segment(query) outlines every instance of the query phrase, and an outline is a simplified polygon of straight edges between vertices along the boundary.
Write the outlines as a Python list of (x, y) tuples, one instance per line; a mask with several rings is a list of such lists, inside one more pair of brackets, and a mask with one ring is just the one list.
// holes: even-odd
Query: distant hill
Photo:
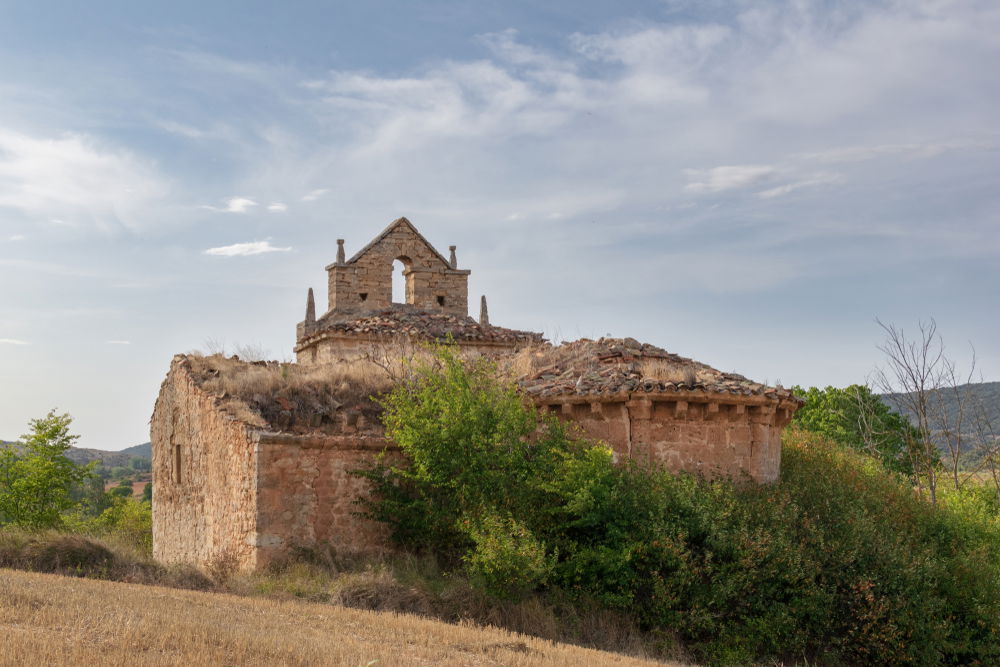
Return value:
[[(934, 410), (943, 411), (949, 421), (953, 423), (957, 417), (960, 406), (958, 398), (968, 393), (972, 405), (981, 405), (987, 418), (991, 420), (995, 428), (1000, 432), (1000, 382), (988, 382), (962, 385), (954, 390), (950, 389), (938, 390), (928, 393)], [(910, 394), (886, 394), (881, 396), (885, 403), (913, 421), (916, 416), (905, 409), (905, 401), (900, 400)], [(968, 429), (972, 428), (967, 406), (966, 419)], [(963, 431), (968, 430), (963, 426)]]
[[(151, 462), (151, 443), (147, 442), (118, 451), (109, 451), (96, 449), (71, 447), (67, 454), (67, 458), (80, 465), (94, 461), (98, 461), (104, 468), (129, 467), (132, 458), (139, 458)], [(0, 446), (15, 446), (17, 442), (0, 440)]]
[(72, 447), (67, 454), (67, 458), (79, 464), (84, 464), (94, 461), (99, 461), (104, 468), (122, 467), (128, 467), (132, 458), (140, 458), (146, 460), (151, 460), (151, 443), (147, 442), (118, 451), (109, 451), (96, 449)]
[[(929, 400), (934, 414), (944, 413), (948, 423), (955, 424), (960, 407), (960, 397), (967, 393), (968, 397), (965, 415), (963, 419), (962, 431), (965, 436), (962, 448), (965, 453), (977, 447), (977, 428), (974, 413), (980, 410), (987, 420), (992, 424), (994, 432), (1000, 435), (1000, 382), (988, 382), (962, 385), (955, 390), (949, 389), (930, 392)], [(909, 394), (884, 394), (881, 398), (891, 408), (899, 412), (915, 423), (916, 419), (915, 415), (905, 408), (905, 401), (901, 399)], [(978, 459), (978, 455), (972, 453), (964, 465), (976, 466)], [(943, 451), (948, 450), (944, 437), (936, 438), (938, 447)], [(932, 427), (938, 426), (932, 423)]]

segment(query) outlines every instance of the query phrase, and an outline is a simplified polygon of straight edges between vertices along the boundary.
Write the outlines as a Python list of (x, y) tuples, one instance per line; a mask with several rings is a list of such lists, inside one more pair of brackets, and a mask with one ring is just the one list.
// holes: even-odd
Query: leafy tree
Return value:
[(53, 409), (42, 419), (34, 419), (29, 422), (30, 430), (19, 442), (19, 453), (10, 447), (0, 452), (0, 523), (8, 523), (31, 528), (53, 527), (61, 524), (61, 513), (74, 505), (73, 493), (75, 488), (91, 476), (91, 466), (79, 466), (64, 456), (79, 436), (69, 434), (69, 426), (72, 420), (68, 414), (57, 415)]
[(151, 460), (141, 457), (131, 457), (129, 460), (129, 467), (136, 472), (149, 472), (151, 469)]
[(540, 505), (540, 498), (548, 494), (535, 482), (550, 477), (566, 455), (583, 447), (571, 439), (558, 419), (541, 417), (526, 403), (513, 383), (499, 378), (495, 365), (484, 359), (465, 361), (444, 345), (438, 348), (433, 362), (414, 365), (411, 376), (382, 400), (387, 436), (398, 444), (408, 459), (406, 466), (381, 464), (362, 474), (375, 484), (377, 501), (368, 504), (368, 515), (392, 524), (396, 540), (411, 546), (429, 546), (458, 554), (484, 533), (481, 527), (501, 525), (511, 516), (524, 516)]
[(888, 469), (910, 475), (914, 473), (909, 445), (919, 434), (905, 417), (890, 409), (867, 385), (851, 385), (842, 389), (829, 386), (824, 389), (793, 387), (793, 392), (805, 400), (805, 404), (794, 414), (793, 423), (806, 430), (820, 434), (838, 443), (873, 456), (882, 461)]
[(148, 482), (143, 486), (142, 500), (151, 504), (152, 500), (152, 495), (153, 487), (152, 482)]
[(133, 489), (132, 482), (127, 479), (119, 482), (119, 484), (108, 491), (109, 494), (116, 497), (129, 498), (133, 496)]

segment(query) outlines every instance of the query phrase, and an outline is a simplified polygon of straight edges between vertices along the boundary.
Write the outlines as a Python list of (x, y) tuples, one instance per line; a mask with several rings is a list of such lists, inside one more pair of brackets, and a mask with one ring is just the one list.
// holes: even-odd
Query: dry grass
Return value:
[(620, 361), (602, 362), (594, 355), (597, 345), (589, 349), (582, 345), (586, 340), (557, 346), (545, 345), (536, 345), (523, 348), (513, 355), (500, 361), (502, 369), (510, 379), (529, 378), (549, 369), (557, 368), (563, 370), (571, 368), (578, 374), (607, 368), (608, 363), (634, 365), (643, 378), (672, 382), (684, 382), (690, 385), (715, 382), (719, 377), (720, 372), (702, 363), (687, 359), (681, 360), (669, 358), (639, 357), (627, 362)]
[(274, 599), (297, 599), (368, 610), (418, 614), (449, 622), (498, 627), (552, 641), (562, 642), (644, 658), (666, 658), (680, 660), (686, 657), (683, 647), (669, 634), (650, 635), (641, 631), (636, 620), (628, 615), (553, 592), (532, 595), (521, 601), (503, 601), (492, 598), (471, 586), (464, 576), (444, 572), (432, 555), (399, 554), (384, 560), (361, 556), (354, 557), (317, 547), (299, 553), (260, 572), (232, 575), (219, 583), (227, 591), (246, 596), (264, 596)]
[(261, 428), (270, 427), (290, 432), (315, 431), (338, 432), (347, 413), (361, 414), (371, 423), (376, 421), (381, 409), (372, 398), (390, 389), (393, 383), (391, 370), (365, 359), (318, 365), (271, 362), (245, 362), (233, 357), (188, 355), (192, 372), (203, 390), (220, 398), (224, 410), (246, 423)]
[(638, 665), (652, 662), (556, 643), (496, 629), (447, 624), (414, 616), (356, 610), (324, 605), (194, 592), (163, 588), (0, 570), (0, 624), (4, 638), (0, 646), (0, 665), (50, 664), (239, 665), (273, 664), (294, 665), (382, 665), (407, 664), (474, 665)]
[(155, 584), (205, 591), (216, 584), (194, 567), (185, 565), (165, 566), (155, 562), (141, 546), (108, 536), (99, 539), (53, 531), (36, 533), (5, 527), (0, 529), (0, 568), (8, 568), (144, 584)]
[(5, 568), (119, 582), (232, 594), (242, 597), (315, 603), (371, 611), (416, 614), (446, 622), (498, 627), (547, 640), (645, 658), (687, 659), (683, 648), (670, 634), (649, 635), (628, 615), (554, 593), (536, 594), (520, 601), (499, 601), (472, 587), (465, 577), (444, 571), (434, 556), (401, 553), (385, 559), (341, 552), (325, 547), (302, 549), (261, 571), (242, 574), (224, 563), (207, 569), (207, 574), (185, 565), (164, 566), (152, 560), (148, 553), (106, 537), (98, 539), (52, 531), (35, 533), (8, 528), (0, 528), (0, 568)]

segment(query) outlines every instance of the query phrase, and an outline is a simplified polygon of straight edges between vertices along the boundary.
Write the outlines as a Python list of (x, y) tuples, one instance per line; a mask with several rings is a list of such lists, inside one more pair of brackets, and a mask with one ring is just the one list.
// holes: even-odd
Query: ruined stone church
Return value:
[[(355, 500), (368, 492), (364, 481), (350, 473), (378, 454), (400, 456), (384, 436), (370, 392), (389, 388), (390, 377), (377, 377), (376, 358), (425, 340), (457, 345), (465, 355), (489, 355), (509, 371), (538, 408), (577, 424), (584, 434), (611, 447), (616, 457), (712, 477), (745, 477), (761, 484), (777, 480), (780, 464), (780, 433), (801, 403), (786, 389), (763, 385), (631, 339), (583, 340), (552, 346), (540, 334), (492, 325), (483, 296), (478, 320), (468, 316), (468, 270), (459, 268), (454, 245), (446, 259), (406, 218), (399, 218), (348, 260), (342, 239), (337, 241), (336, 261), (327, 266), (327, 310), (318, 317), (313, 289), (308, 290), (304, 320), (297, 325), (294, 365), (191, 354), (174, 357), (152, 413), (154, 556), (160, 561), (208, 564), (223, 559), (252, 570), (295, 547), (326, 543), (343, 550), (369, 551), (387, 548), (385, 527), (358, 516)], [(392, 266), (397, 261), (403, 265), (404, 303), (392, 303)]]

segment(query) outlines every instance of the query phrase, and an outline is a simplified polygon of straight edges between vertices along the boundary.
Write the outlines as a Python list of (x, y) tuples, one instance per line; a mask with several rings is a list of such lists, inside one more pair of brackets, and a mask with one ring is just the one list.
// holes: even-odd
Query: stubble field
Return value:
[(249, 598), (0, 569), (0, 665), (100, 664), (105, 665), (389, 665), (412, 664), (459, 665), (628, 665), (661, 664), (543, 640), (496, 629), (447, 624), (414, 616), (364, 611), (310, 603)]

